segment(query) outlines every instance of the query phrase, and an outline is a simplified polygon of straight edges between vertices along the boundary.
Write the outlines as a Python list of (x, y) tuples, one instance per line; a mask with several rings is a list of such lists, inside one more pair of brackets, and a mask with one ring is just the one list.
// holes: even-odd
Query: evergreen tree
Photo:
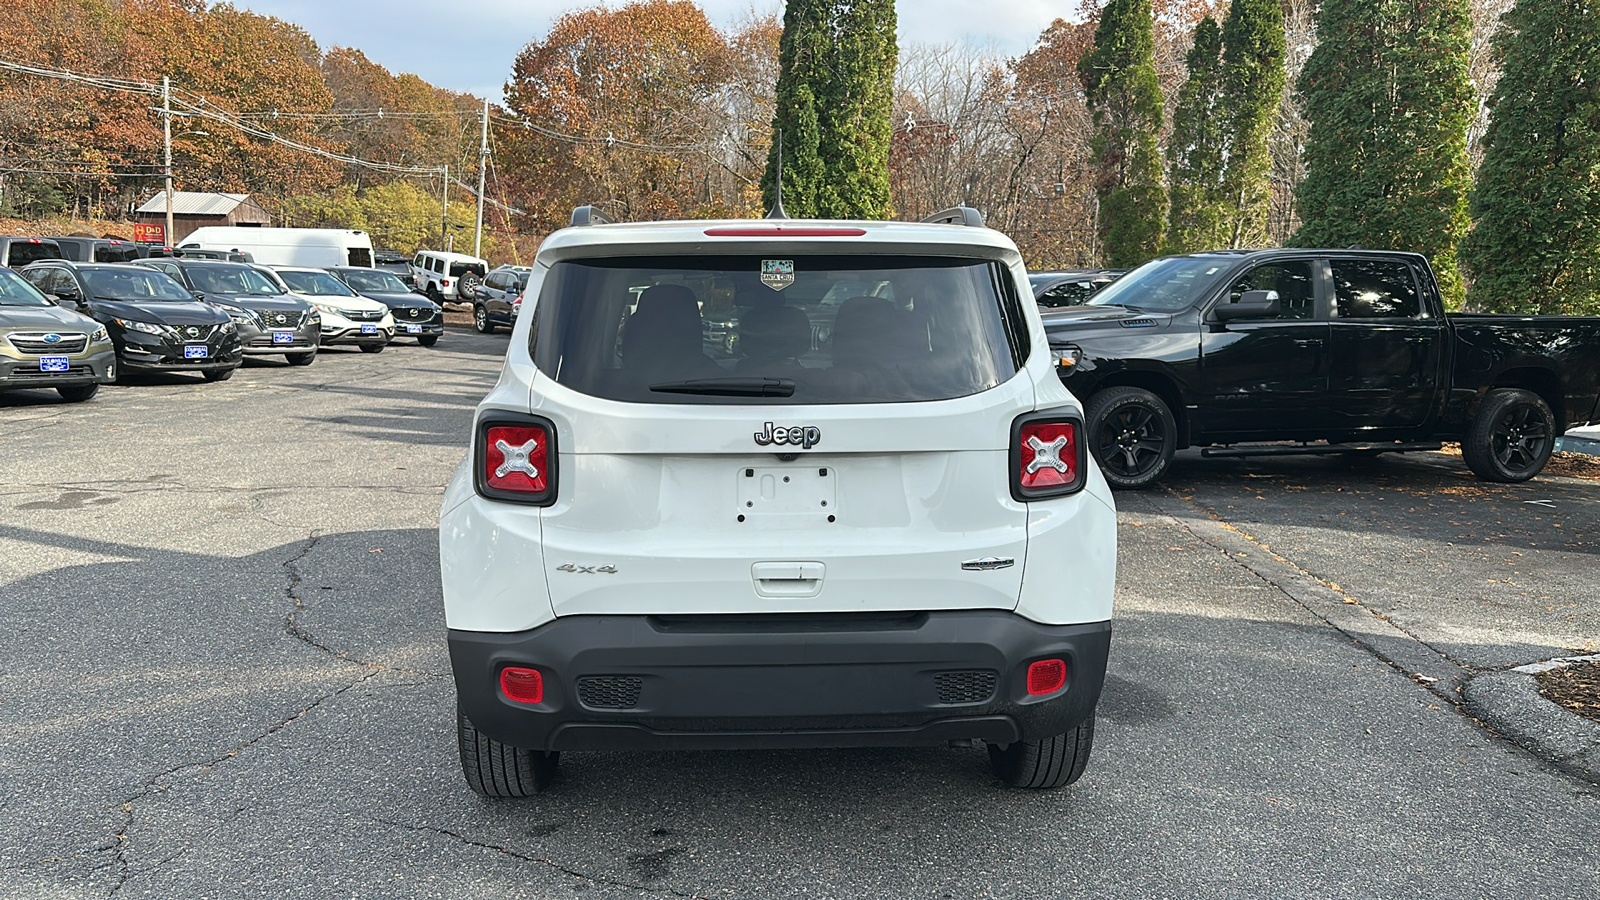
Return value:
[(793, 0), (786, 5), (780, 49), (773, 145), (761, 186), (767, 208), (775, 203), (776, 134), (783, 134), (783, 201), (787, 214), (797, 217), (882, 219), (892, 216), (888, 171), (894, 79), (898, 55), (895, 33), (896, 18), (893, 0)]
[(1271, 197), (1270, 174), (1272, 162), (1268, 142), (1280, 103), (1286, 77), (1284, 66), (1286, 44), (1283, 13), (1278, 0), (1233, 0), (1222, 30), (1223, 50), (1221, 104), (1224, 114), (1222, 132), (1226, 139), (1226, 165), (1222, 179), (1222, 193), (1227, 207), (1222, 246), (1237, 247), (1261, 247), (1270, 242), (1268, 223)]
[(1188, 76), (1176, 105), (1168, 153), (1171, 205), (1165, 252), (1184, 253), (1226, 246), (1222, 236), (1223, 207), (1221, 201), (1224, 129), (1219, 100), (1221, 86), (1222, 32), (1209, 15), (1196, 26), (1193, 45), (1186, 59)]
[(1465, 133), (1474, 108), (1474, 95), (1467, 71), (1471, 27), (1466, 0), (1432, 0), (1423, 4), (1401, 0), (1324, 0), (1318, 19), (1319, 43), (1297, 82), (1311, 127), (1305, 151), (1306, 173), (1296, 192), (1303, 223), (1292, 242), (1297, 246), (1340, 247), (1357, 244), (1370, 248), (1412, 250), (1429, 256), (1447, 300), (1453, 307), (1461, 303), (1462, 285), (1455, 259), (1457, 245), (1465, 230), (1469, 168)]
[(1492, 117), (1484, 139), (1485, 152), (1470, 207), (1475, 226), (1462, 247), (1462, 262), (1473, 280), (1469, 296), (1475, 309), (1498, 312), (1600, 314), (1600, 3), (1595, 0), (1520, 0), (1505, 17), (1495, 45), (1503, 71), (1492, 95)]
[(1091, 145), (1096, 171), (1096, 188), (1100, 201), (1099, 223), (1107, 264), (1119, 267), (1136, 265), (1157, 255), (1161, 250), (1167, 203), (1157, 139), (1163, 116), (1163, 100), (1153, 61), (1153, 18), (1151, 0), (1110, 0), (1102, 12), (1092, 49), (1082, 57), (1078, 66), (1096, 128)]

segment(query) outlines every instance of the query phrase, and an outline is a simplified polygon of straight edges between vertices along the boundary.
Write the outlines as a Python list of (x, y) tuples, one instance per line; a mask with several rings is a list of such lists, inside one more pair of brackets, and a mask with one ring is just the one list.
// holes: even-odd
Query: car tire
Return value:
[(434, 304), (442, 306), (445, 301), (436, 284), (431, 283), (426, 286), (425, 294)]
[(386, 344), (363, 343), (359, 345), (360, 350), (365, 353), (370, 353), (374, 354), (382, 352), (386, 348)]
[(1156, 394), (1141, 388), (1124, 386), (1110, 388), (1091, 397), (1086, 412), (1087, 442), (1107, 482), (1116, 489), (1142, 489), (1156, 482), (1167, 470), (1176, 450), (1177, 438), (1175, 417), (1165, 402)]
[(425, 347), (432, 347), (438, 343), (439, 337), (438, 335), (425, 335), (423, 336), (419, 336), (417, 340), (420, 346)]
[(1482, 479), (1495, 482), (1512, 483), (1527, 481), (1542, 471), (1554, 449), (1556, 437), (1556, 420), (1549, 407), (1541, 397), (1531, 391), (1509, 388), (1496, 388), (1487, 393), (1461, 442), (1462, 456), (1469, 468)]
[(314, 362), (317, 356), (317, 351), (313, 351), (308, 353), (290, 354), (286, 355), (287, 362), (293, 366), (309, 366)]
[(65, 401), (74, 403), (87, 401), (95, 396), (99, 388), (99, 384), (90, 384), (86, 385), (64, 386), (55, 389)]
[(237, 368), (230, 368), (218, 370), (206, 370), (201, 373), (206, 382), (219, 382), (229, 380), (234, 374)]
[(1030, 789), (1051, 789), (1071, 784), (1081, 777), (1086, 768), (1092, 748), (1096, 720), (1091, 716), (1072, 731), (1040, 740), (1016, 742), (1002, 748), (991, 743), (988, 747), (992, 771), (1001, 780), (1011, 787)]
[(486, 307), (482, 304), (474, 304), (473, 311), (473, 317), (474, 329), (481, 334), (492, 334), (495, 330), (494, 324), (490, 322)]
[(558, 770), (559, 753), (534, 751), (501, 743), (485, 736), (475, 728), (465, 715), (458, 711), (458, 742), (463, 773), (470, 788), (482, 796), (494, 798), (518, 798), (532, 796), (545, 790), (553, 780)]

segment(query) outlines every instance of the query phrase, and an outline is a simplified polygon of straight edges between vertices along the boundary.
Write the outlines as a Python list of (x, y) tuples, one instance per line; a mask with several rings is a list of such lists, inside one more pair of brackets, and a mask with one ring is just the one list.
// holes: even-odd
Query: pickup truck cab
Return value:
[[(463, 770), (474, 792), (521, 797), (544, 787), (562, 751), (987, 744), (993, 772), (1013, 787), (1054, 788), (1077, 780), (1087, 762), (1109, 648), (1116, 555), (1115, 513), (1109, 490), (1081, 449), (1081, 407), (1056, 377), (1017, 247), (966, 209), (955, 224), (761, 220), (580, 224), (553, 233), (541, 245), (498, 383), (477, 408), (467, 457), (447, 488), (440, 515), (440, 558)], [(789, 295), (826, 296), (834, 285), (872, 283), (881, 290), (830, 306), (825, 341)], [(705, 338), (704, 317), (754, 297), (736, 317), (738, 356), (728, 356)], [(574, 223), (599, 219), (585, 206)]]
[(1086, 405), (1091, 451), (1114, 487), (1139, 488), (1159, 480), (1176, 450), (1199, 445), (1209, 457), (1437, 449), (1442, 441), (1459, 441), (1468, 467), (1485, 479), (1516, 483), (1540, 472), (1563, 431), (1600, 419), (1600, 318), (1445, 314), (1434, 275), (1422, 255), (1398, 252), (1284, 249), (1203, 253), (1152, 260), (1108, 286), (1082, 306), (1048, 312), (1043, 319), (1062, 380)]

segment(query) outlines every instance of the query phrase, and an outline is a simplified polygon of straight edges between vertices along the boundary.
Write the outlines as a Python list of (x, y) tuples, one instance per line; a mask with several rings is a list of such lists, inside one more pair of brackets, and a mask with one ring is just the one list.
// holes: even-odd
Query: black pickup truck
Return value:
[(1600, 318), (1445, 314), (1437, 285), (1425, 258), (1408, 252), (1285, 250), (1204, 253), (1156, 259), (1122, 277), (1081, 306), (1046, 312), (1045, 326), (1063, 383), (1086, 404), (1088, 445), (1113, 487), (1140, 488), (1161, 478), (1176, 450), (1199, 445), (1207, 457), (1438, 449), (1442, 441), (1459, 441), (1466, 464), (1484, 479), (1516, 483), (1540, 473), (1562, 432), (1600, 419)]

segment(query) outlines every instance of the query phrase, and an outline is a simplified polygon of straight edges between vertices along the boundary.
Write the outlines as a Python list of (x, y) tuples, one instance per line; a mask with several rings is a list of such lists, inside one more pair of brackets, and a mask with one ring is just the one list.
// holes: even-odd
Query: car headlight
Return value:
[(314, 307), (306, 312), (303, 317), (302, 324), (320, 324), (321, 320), (321, 315), (320, 310)]
[(90, 338), (90, 343), (101, 343), (109, 340), (109, 335), (107, 329), (103, 326), (99, 326)]
[(1069, 345), (1061, 348), (1051, 348), (1052, 364), (1059, 369), (1071, 369), (1075, 367), (1082, 361), (1082, 349)]
[(223, 323), (220, 331), (224, 334), (231, 334), (237, 332), (237, 327), (235, 323), (236, 320)]
[(253, 320), (249, 314), (241, 311), (228, 310), (227, 313), (232, 322), (239, 324), (251, 324)]
[(122, 327), (128, 330), (155, 335), (165, 335), (168, 330), (166, 326), (139, 321), (117, 318), (113, 320)]

